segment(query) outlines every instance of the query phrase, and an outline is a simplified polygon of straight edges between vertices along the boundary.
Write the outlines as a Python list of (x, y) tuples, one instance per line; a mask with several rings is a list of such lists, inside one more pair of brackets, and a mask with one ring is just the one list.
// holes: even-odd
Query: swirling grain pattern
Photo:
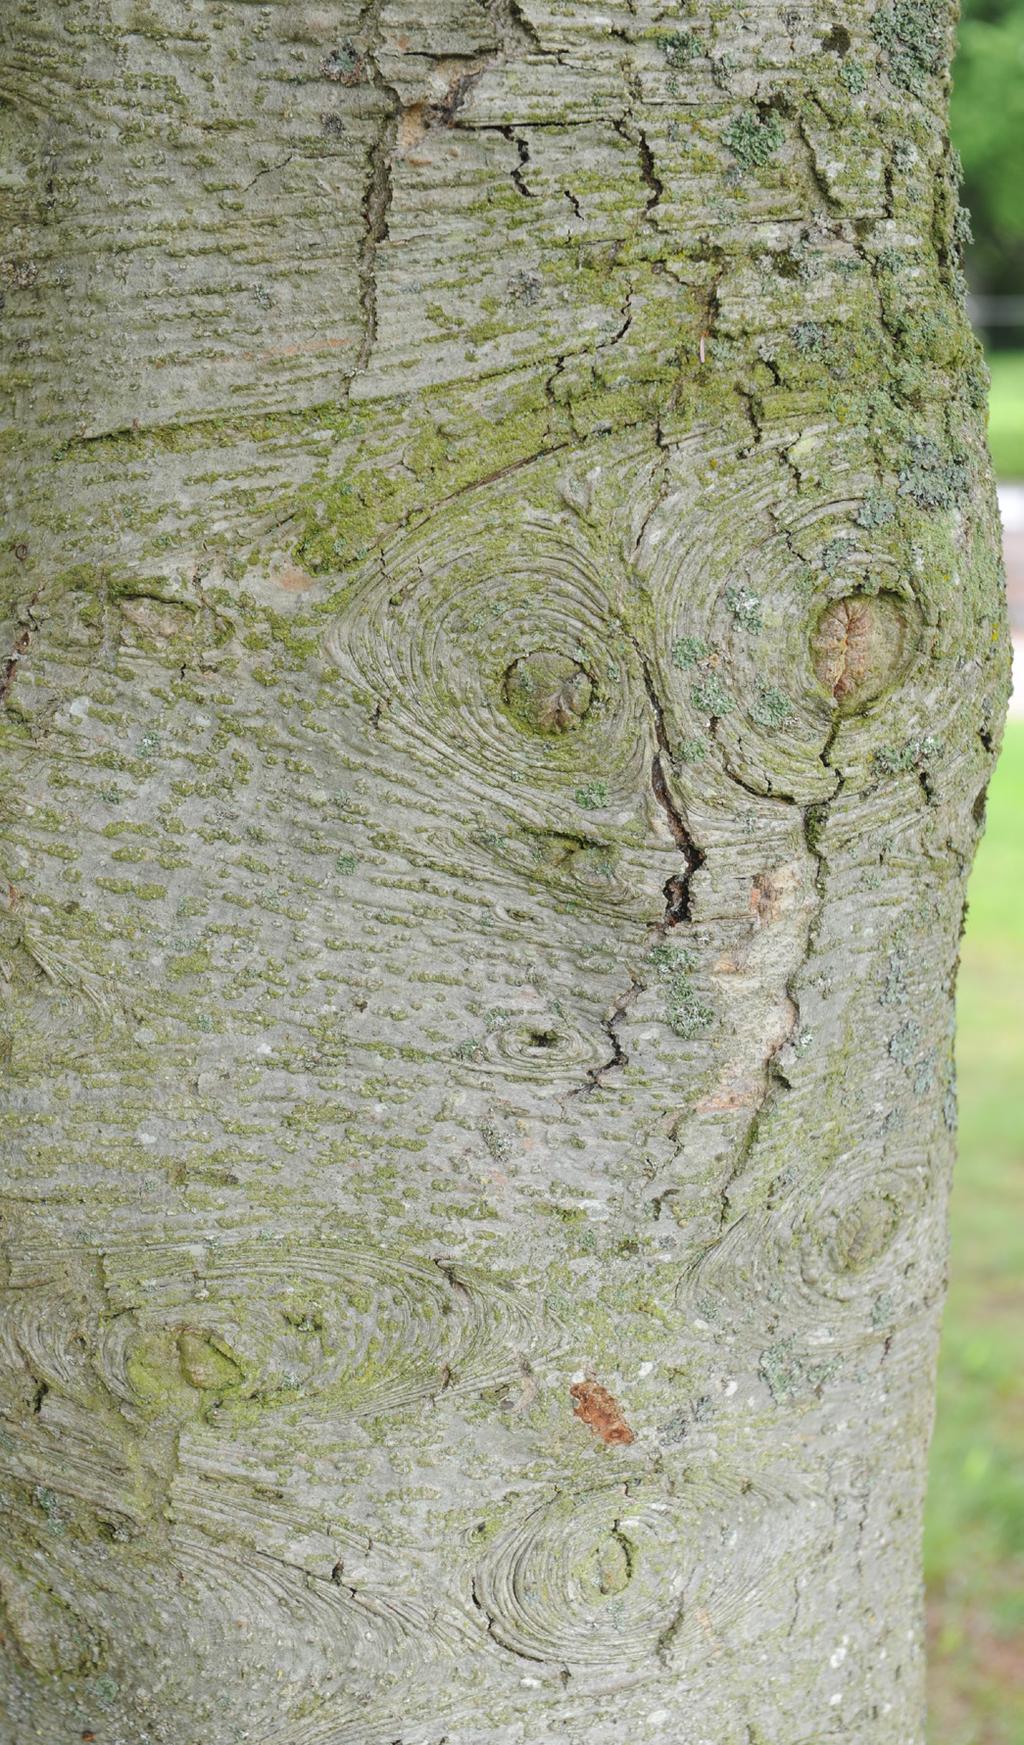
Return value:
[(728, 8), (524, 4), (238, 8), (12, 1), (1, 274), (17, 443), (0, 564), (5, 1165), (0, 1297), (3, 1745), (663, 1745), (922, 1745), (917, 1549), (955, 1111), (950, 1020), (958, 928), (1006, 686), (995, 517), (984, 487), (982, 386), (958, 292), (956, 179), (942, 131), (946, 0), (911, 41), (902, 7), (743, 0)]

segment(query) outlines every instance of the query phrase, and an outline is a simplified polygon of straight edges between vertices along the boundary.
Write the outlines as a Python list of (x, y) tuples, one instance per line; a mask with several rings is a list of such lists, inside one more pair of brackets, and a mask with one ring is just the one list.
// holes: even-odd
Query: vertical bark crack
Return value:
[[(663, 887), (665, 906), (663, 916), (654, 925), (648, 938), (648, 944), (664, 938), (669, 931), (682, 923), (691, 921), (691, 881), (707, 857), (704, 849), (696, 842), (670, 792), (665, 771), (671, 760), (663, 707), (654, 680), (650, 662), (635, 636), (627, 633), (639, 661), (654, 721), (656, 746), (651, 765), (651, 786), (683, 861), (682, 871), (671, 876)], [(629, 988), (617, 999), (603, 1025), (612, 1049), (610, 1058), (599, 1067), (588, 1069), (588, 1083), (571, 1092), (573, 1096), (588, 1092), (599, 1086), (607, 1073), (624, 1068), (630, 1060), (620, 1041), (618, 1030), (625, 1014), (645, 985), (641, 977), (631, 971)]]
[(841, 718), (837, 717), (819, 757), (823, 767), (835, 776), (833, 790), (825, 799), (804, 808), (802, 814), (803, 835), (806, 848), (815, 863), (815, 879), (816, 905), (809, 929), (806, 949), (793, 978), (813, 954), (826, 902), (827, 857), (820, 843), (833, 807), (845, 784), (845, 776), (831, 763), (831, 754), (841, 726)]
[(29, 629), (25, 627), (16, 638), (12, 651), (0, 669), (0, 704), (5, 703), (14, 681), (20, 659), (29, 647), (31, 636)]
[(488, 10), (497, 23), (506, 42), (507, 51), (511, 54), (517, 49), (530, 54), (551, 54), (544, 46), (537, 30), (520, 0), (491, 0)]
[(376, 340), (378, 315), (377, 258), (379, 247), (388, 235), (388, 215), (392, 198), (391, 158), (397, 133), (398, 104), (396, 95), (394, 110), (386, 115), (370, 153), (368, 179), (362, 202), (363, 234), (359, 257), (359, 300), (364, 318), (364, 330), (357, 361), (357, 371), (365, 368)]
[(509, 173), (516, 190), (522, 197), (532, 199), (536, 197), (525, 181), (523, 171), (530, 161), (530, 153), (527, 141), (509, 126), (503, 126), (500, 130), (504, 137), (516, 146), (519, 162)]
[(4, 706), (14, 683), (20, 661), (29, 648), (35, 626), (31, 623), (31, 613), (39, 598), (40, 590), (36, 590), (29, 601), (25, 613), (27, 620), (16, 637), (10, 653), (0, 667), (0, 707)]
[(823, 767), (836, 777), (832, 792), (823, 800), (802, 808), (801, 817), (805, 847), (814, 864), (815, 903), (803, 952), (787, 978), (786, 993), (793, 1011), (792, 1020), (786, 1033), (769, 1052), (764, 1063), (764, 1089), (737, 1150), (729, 1175), (721, 1190), (719, 1228), (722, 1233), (728, 1223), (731, 1208), (730, 1191), (742, 1174), (757, 1142), (761, 1128), (781, 1091), (791, 1087), (780, 1064), (781, 1052), (798, 1038), (801, 1024), (800, 1004), (796, 984), (801, 973), (814, 954), (826, 903), (827, 857), (820, 843), (834, 803), (843, 789), (845, 778), (831, 763), (831, 753), (841, 724), (838, 718), (834, 723), (819, 757)]
[(626, 1012), (642, 990), (644, 984), (635, 973), (630, 972), (630, 988), (614, 1002), (611, 1012), (602, 1022), (602, 1027), (609, 1041), (611, 1049), (610, 1057), (599, 1066), (588, 1068), (586, 1082), (573, 1089), (569, 1094), (570, 1098), (588, 1094), (602, 1085), (605, 1075), (611, 1072), (622, 1070), (629, 1063), (629, 1057), (618, 1036), (618, 1030)]
[(655, 685), (650, 662), (637, 640), (631, 635), (630, 640), (639, 660), (646, 690), (653, 714), (657, 749), (653, 755), (651, 769), (651, 784), (656, 799), (665, 816), (670, 831), (683, 859), (683, 870), (669, 879), (663, 889), (667, 905), (659, 931), (664, 932), (682, 922), (692, 920), (691, 905), (691, 884), (693, 877), (706, 860), (705, 852), (694, 839), (682, 814), (672, 798), (666, 775), (666, 767), (672, 765), (663, 707)]
[(372, 0), (360, 18), (360, 27), (367, 31), (366, 66), (372, 85), (385, 104), (368, 158), (368, 175), (362, 201), (363, 232), (358, 261), (359, 300), (364, 319), (364, 329), (356, 364), (356, 374), (366, 367), (376, 341), (378, 317), (377, 260), (379, 248), (388, 235), (388, 217), (393, 195), (392, 164), (402, 106), (400, 95), (383, 77), (376, 56), (382, 40), (380, 13), (382, 0)]
[(664, 185), (656, 170), (654, 157), (644, 130), (632, 122), (631, 118), (624, 118), (613, 122), (614, 130), (638, 152), (641, 178), (649, 193), (644, 210), (644, 217), (648, 217), (664, 196)]
[(680, 1602), (666, 1626), (661, 1630), (655, 1645), (655, 1656), (663, 1667), (670, 1668), (672, 1661), (672, 1647), (683, 1625), (685, 1613), (685, 1602)]

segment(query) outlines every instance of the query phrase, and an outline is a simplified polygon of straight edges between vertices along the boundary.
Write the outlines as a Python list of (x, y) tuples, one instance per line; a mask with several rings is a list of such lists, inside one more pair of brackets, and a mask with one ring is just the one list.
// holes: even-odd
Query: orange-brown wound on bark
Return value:
[(841, 708), (852, 709), (879, 696), (900, 673), (911, 651), (913, 639), (912, 608), (892, 594), (855, 594), (830, 602), (819, 619), (811, 643), (815, 672), (820, 682)]
[(601, 1385), (592, 1381), (574, 1382), (570, 1387), (574, 1413), (608, 1444), (625, 1444), (635, 1441), (634, 1433), (626, 1421), (621, 1408), (612, 1395)]
[(589, 710), (593, 695), (592, 681), (583, 667), (570, 657), (549, 650), (537, 650), (519, 658), (506, 669), (503, 684), (505, 702), (520, 723), (542, 733), (559, 734), (577, 726)]

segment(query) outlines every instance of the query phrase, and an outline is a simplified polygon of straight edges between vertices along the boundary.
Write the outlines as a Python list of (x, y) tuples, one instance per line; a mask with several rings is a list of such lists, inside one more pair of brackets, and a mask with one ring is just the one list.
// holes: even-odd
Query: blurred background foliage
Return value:
[(987, 827), (972, 876), (958, 990), (958, 1065), (960, 1085), (960, 1145), (951, 1210), (952, 1244), (949, 1293), (944, 1320), (925, 1538), (930, 1648), (930, 1745), (1024, 1745), (1024, 1398), (1020, 1384), (1024, 1326), (1021, 1280), (1024, 1275), (1024, 763), (1024, 719), (1008, 723), (1003, 752), (989, 791)]
[[(1024, 1745), (1024, 1392), (1021, 1380), (1024, 1327), (1024, 708), (1018, 695), (989, 795), (987, 828), (971, 880), (958, 993), (958, 1062), (960, 1081), (960, 1150), (952, 1198), (950, 1288), (944, 1324), (925, 1542), (930, 1648), (929, 1745)], [(959, 52), (955, 63), (951, 129), (965, 169), (964, 200), (971, 212), (975, 240), (967, 255), (973, 317), (984, 343), (992, 378), (989, 433), (1005, 515), (1012, 512), (1013, 481), (1024, 481), (1024, 0), (962, 0)], [(1011, 613), (1018, 638), (1024, 630), (1024, 539), (1009, 534), (1006, 547)]]
[[(1024, 480), (1024, 350), (1013, 350), (989, 344), (986, 349), (991, 379), (990, 398), (989, 441), (998, 477), (1005, 482)], [(1024, 141), (1022, 141), (1022, 160), (1024, 160)], [(1024, 162), (1022, 162), (1022, 180), (1024, 180)]]
[[(1024, 306), (1024, 0), (963, 0), (952, 104), (952, 131), (965, 171), (964, 199), (972, 214), (975, 238), (971, 261), (971, 286), (980, 293), (1014, 297)], [(1018, 345), (1024, 338), (1024, 317), (1015, 324), (1013, 338)], [(998, 341), (999, 329), (992, 329), (991, 338)]]
[(974, 322), (985, 343), (992, 375), (990, 441), (998, 472), (1005, 478), (1024, 480), (1024, 0), (962, 0), (952, 103), (952, 135), (964, 167), (963, 199), (971, 214), (974, 241), (969, 251), (968, 268)]

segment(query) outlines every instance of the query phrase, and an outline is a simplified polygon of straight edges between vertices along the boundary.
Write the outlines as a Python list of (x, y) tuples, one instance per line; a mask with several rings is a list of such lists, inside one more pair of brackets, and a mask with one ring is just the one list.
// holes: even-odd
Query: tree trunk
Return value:
[(243, 4), (229, 0), (7, 0), (3, 191), (7, 364), (3, 939), (8, 1201), (3, 1372), (5, 1742), (258, 1745), (919, 1745), (923, 1738), (920, 1530), (955, 1116), (951, 1035), (957, 935), (1008, 680), (996, 521), (984, 447), (984, 372), (962, 308), (956, 173), (944, 126), (953, 15), (947, 0), (587, 8), (557, 0)]

